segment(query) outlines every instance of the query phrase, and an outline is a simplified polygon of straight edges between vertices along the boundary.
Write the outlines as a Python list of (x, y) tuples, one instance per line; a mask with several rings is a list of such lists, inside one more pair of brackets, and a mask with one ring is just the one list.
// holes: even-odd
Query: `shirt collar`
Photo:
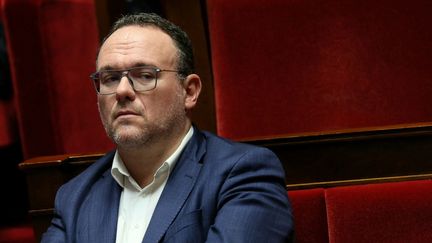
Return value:
[[(181, 153), (193, 135), (194, 131), (192, 125), (189, 130), (182, 140), (180, 144), (177, 148), (168, 158), (156, 171), (154, 175), (154, 178), (158, 177), (161, 173), (167, 173), (169, 174), (179, 158)], [(111, 171), (113, 177), (120, 186), (125, 187), (125, 180), (128, 179), (134, 186), (139, 188), (138, 184), (135, 181), (130, 175), (130, 174), (117, 151), (116, 150), (113, 160)]]

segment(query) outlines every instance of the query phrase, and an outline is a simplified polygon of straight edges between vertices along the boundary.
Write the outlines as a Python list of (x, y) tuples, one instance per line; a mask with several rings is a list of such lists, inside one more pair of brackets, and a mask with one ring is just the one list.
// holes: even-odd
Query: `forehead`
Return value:
[(106, 40), (101, 47), (98, 57), (97, 66), (98, 70), (100, 69), (117, 68), (115, 69), (128, 68), (142, 64), (156, 66), (162, 68), (172, 68), (176, 64), (177, 56), (177, 49), (171, 37), (161, 30), (153, 26), (126, 26), (117, 30), (109, 37)]

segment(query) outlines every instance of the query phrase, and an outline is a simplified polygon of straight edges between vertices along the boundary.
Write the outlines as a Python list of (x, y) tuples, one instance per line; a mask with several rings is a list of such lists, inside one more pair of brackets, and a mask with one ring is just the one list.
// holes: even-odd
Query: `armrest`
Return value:
[(36, 238), (39, 242), (42, 233), (45, 232), (51, 221), (53, 213), (55, 195), (59, 187), (78, 174), (102, 156), (103, 156), (103, 153), (96, 153), (94, 154), (70, 154), (38, 157), (26, 160), (19, 164), (19, 168), (25, 172), (28, 186), (29, 206), (29, 213), (32, 219)]

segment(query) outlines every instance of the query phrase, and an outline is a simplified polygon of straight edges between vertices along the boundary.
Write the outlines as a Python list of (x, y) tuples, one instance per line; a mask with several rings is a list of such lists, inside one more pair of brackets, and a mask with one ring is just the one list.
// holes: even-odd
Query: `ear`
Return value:
[(194, 106), (195, 108), (200, 92), (201, 92), (202, 84), (199, 76), (195, 74), (189, 74), (183, 82), (183, 87), (185, 91), (185, 106), (186, 110), (191, 110)]

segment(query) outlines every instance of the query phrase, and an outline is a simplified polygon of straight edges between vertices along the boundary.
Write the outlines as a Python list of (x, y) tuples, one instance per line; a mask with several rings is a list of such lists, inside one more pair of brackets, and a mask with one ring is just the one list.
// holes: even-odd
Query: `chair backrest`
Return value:
[(3, 0), (3, 6), (2, 10), (10, 60), (17, 112), (17, 116), (24, 158), (42, 155), (86, 152), (105, 151), (112, 147), (111, 143), (106, 136), (98, 116), (96, 95), (88, 76), (95, 68), (95, 60), (99, 39), (93, 0), (71, 0), (67, 1), (33, 0), (24, 1), (16, 0)]
[(384, 183), (376, 183), (346, 186), (338, 186), (327, 188), (304, 189), (288, 191), (293, 209), (296, 243), (317, 242), (329, 242), (333, 243), (344, 242), (396, 242), (432, 242), (432, 234), (430, 227), (432, 220), (432, 186), (432, 181), (429, 179), (409, 181)]
[(427, 0), (414, 0), (409, 2), (398, 0), (377, 0), (355, 1), (338, 0), (318, 1), (310, 0), (302, 1), (270, 0), (264, 3), (259, 0), (207, 0), (207, 6), (215, 92), (218, 134), (235, 139), (276, 136), (302, 132), (315, 132), (428, 121), (432, 120), (430, 101), (432, 73), (432, 27), (431, 2)]
[(330, 242), (393, 242), (397, 243), (410, 242), (432, 242), (432, 232), (429, 227), (432, 223), (432, 180), (421, 180), (417, 181), (399, 182), (356, 186), (338, 187), (327, 189), (325, 194), (329, 229), (329, 234)]
[(290, 199), (292, 208), (293, 211), (296, 243), (306, 243), (310, 242), (319, 243), (328, 243), (328, 230), (325, 199), (323, 188), (317, 188), (313, 189), (288, 191), (288, 195)]

